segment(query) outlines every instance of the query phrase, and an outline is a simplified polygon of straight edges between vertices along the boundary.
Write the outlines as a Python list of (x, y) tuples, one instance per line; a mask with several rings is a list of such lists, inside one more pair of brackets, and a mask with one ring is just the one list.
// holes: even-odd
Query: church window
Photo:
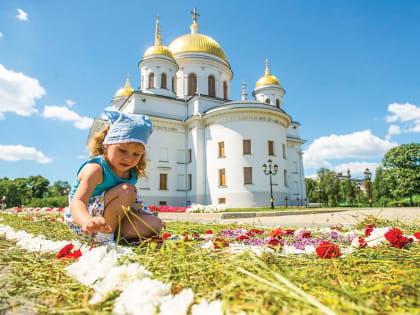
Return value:
[(243, 142), (243, 154), (251, 154), (251, 140), (249, 139), (244, 139)]
[(149, 74), (149, 88), (154, 88), (154, 74), (153, 72)]
[(185, 183), (186, 185), (185, 179), (185, 175), (183, 174), (178, 174), (177, 179), (177, 190), (180, 191), (180, 190), (183, 191), (185, 190)]
[(215, 79), (213, 75), (210, 75), (208, 78), (208, 95), (212, 97), (215, 97)]
[(159, 201), (159, 206), (166, 206), (167, 204), (167, 202), (165, 201)]
[(171, 84), (172, 82), (172, 91), (175, 92), (175, 80), (173, 76), (171, 82), (172, 80)]
[(266, 104), (270, 104), (270, 99), (268, 97), (265, 101)]
[(284, 159), (286, 159), (286, 145), (284, 144), (282, 144), (283, 158)]
[(192, 190), (192, 174), (188, 174), (188, 190)]
[(191, 72), (188, 76), (188, 95), (191, 96), (195, 94), (197, 90), (197, 78), (196, 74), (192, 73)]
[(287, 187), (288, 186), (287, 181), (287, 171), (285, 168), (283, 173), (284, 177), (284, 186)]
[(226, 186), (226, 182), (225, 169), (219, 169), (219, 186)]
[(252, 167), (244, 167), (244, 184), (252, 184)]
[(165, 190), (169, 189), (167, 187), (167, 176), (168, 174), (161, 173), (160, 176), (160, 184), (159, 189), (161, 190)]
[(226, 198), (224, 197), (220, 198), (218, 198), (218, 203), (221, 204), (225, 204), (226, 202)]
[(223, 97), (224, 99), (228, 99), (227, 87), (227, 83), (225, 80), (223, 83)]
[(274, 141), (270, 140), (268, 142), (268, 155), (272, 155), (273, 157), (274, 153)]
[(276, 99), (276, 107), (279, 108), (280, 108), (280, 100), (278, 99)]
[(161, 88), (163, 89), (167, 89), (167, 75), (164, 73), (162, 73), (161, 76)]
[(218, 144), (218, 148), (219, 156), (217, 157), (225, 157), (225, 153), (224, 142), (219, 142)]
[(188, 149), (188, 163), (191, 163), (192, 161), (192, 150), (190, 149)]

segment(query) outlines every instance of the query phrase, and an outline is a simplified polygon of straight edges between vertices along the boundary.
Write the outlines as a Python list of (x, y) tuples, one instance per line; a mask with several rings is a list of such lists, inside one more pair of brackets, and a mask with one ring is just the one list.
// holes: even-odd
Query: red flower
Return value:
[(367, 242), (363, 239), (365, 238), (360, 237), (358, 238), (359, 240), (359, 247), (361, 248), (365, 248), (367, 246)]
[(282, 235), (283, 235), (283, 231), (280, 227), (278, 228), (277, 228), (271, 231), (269, 235), (273, 237), (278, 237)]
[(241, 235), (237, 237), (236, 236), (235, 241), (239, 241), (248, 240), (250, 239), (250, 237), (245, 235)]
[(184, 232), (183, 234), (185, 242), (187, 239), (188, 241), (188, 232)]
[(265, 232), (262, 230), (255, 229), (251, 229), (245, 234), (252, 237), (253, 236), (256, 234), (262, 234)]
[(331, 227), (331, 229), (334, 229), (338, 231), (341, 231), (343, 229), (341, 227), (335, 226), (336, 227)]
[(216, 238), (213, 242), (213, 245), (215, 249), (221, 249), (225, 247), (229, 247), (229, 241), (225, 239), (220, 238)]
[(71, 259), (76, 259), (82, 256), (81, 250), (80, 249), (69, 253), (69, 254), (64, 257), (64, 258)]
[(366, 228), (365, 232), (365, 236), (370, 236), (371, 233), (375, 227), (375, 225), (367, 225)]
[(95, 248), (97, 248), (93, 245), (91, 245), (89, 249), (89, 251), (90, 251)]
[(204, 233), (207, 234), (214, 234), (212, 230), (208, 230)]
[(193, 238), (199, 238), (199, 236), (197, 232), (193, 232), (192, 235)]
[(296, 230), (288, 229), (284, 231), (285, 236), (286, 235), (290, 235), (294, 233), (295, 231)]
[(420, 232), (416, 232), (415, 234), (414, 232), (414, 237), (419, 240), (420, 243)]
[(306, 232), (302, 233), (302, 238), (311, 238), (311, 236), (312, 236), (310, 232), (304, 231)]
[(327, 259), (336, 258), (341, 256), (341, 254), (339, 250), (339, 247), (336, 245), (327, 241), (323, 241), (316, 249), (316, 254), (317, 252), (318, 257)]
[(396, 228), (390, 230), (384, 235), (386, 239), (390, 242), (393, 247), (399, 248), (403, 248), (405, 245), (410, 243), (414, 241), (413, 240), (412, 238), (408, 238), (402, 235), (402, 231)]
[(276, 247), (279, 245), (281, 246), (285, 245), (283, 244), (285, 243), (280, 240), (276, 238), (272, 238), (272, 240), (271, 238), (267, 245), (268, 246), (274, 249)]
[(172, 236), (172, 234), (168, 233), (166, 233), (162, 235), (162, 239), (164, 240)]
[(65, 246), (60, 250), (56, 256), (57, 259), (64, 258), (71, 252), (74, 247), (74, 245), (70, 243), (71, 244), (69, 244)]

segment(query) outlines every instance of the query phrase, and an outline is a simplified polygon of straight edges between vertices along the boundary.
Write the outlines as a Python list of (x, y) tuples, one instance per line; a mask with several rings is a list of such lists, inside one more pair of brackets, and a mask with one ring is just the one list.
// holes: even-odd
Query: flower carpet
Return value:
[(330, 228), (309, 227), (296, 229), (290, 227), (260, 228), (249, 226), (201, 224), (169, 222), (162, 235), (125, 246), (112, 244), (80, 244), (62, 222), (62, 209), (44, 210), (28, 209), (12, 209), (0, 215), (0, 268), (5, 269), (10, 276), (3, 278), (5, 284), (0, 288), (0, 311), (28, 305), (37, 312), (140, 314), (254, 314), (324, 313), (329, 314), (394, 312), (417, 313), (420, 308), (419, 300), (420, 226), (414, 223), (410, 225), (368, 217), (357, 226), (338, 226)]

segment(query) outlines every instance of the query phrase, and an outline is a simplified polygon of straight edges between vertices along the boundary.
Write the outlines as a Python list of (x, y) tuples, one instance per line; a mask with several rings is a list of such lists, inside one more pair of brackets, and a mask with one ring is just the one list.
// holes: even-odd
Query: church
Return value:
[[(240, 100), (231, 100), (231, 82), (233, 74), (228, 58), (220, 45), (212, 38), (199, 32), (198, 14), (194, 8), (190, 33), (178, 37), (166, 47), (162, 42), (158, 17), (156, 21), (155, 43), (145, 51), (139, 63), (141, 86), (138, 91), (131, 88), (128, 77), (125, 86), (116, 92), (111, 102), (113, 108), (122, 112), (148, 115), (153, 122), (153, 132), (149, 140), (147, 150), (148, 157), (147, 178), (140, 178), (137, 184), (138, 194), (150, 205), (190, 206), (191, 204), (216, 205), (222, 204), (230, 208), (261, 207), (270, 206), (271, 194), (275, 206), (304, 204), (306, 197), (301, 146), (306, 142), (299, 135), (300, 123), (295, 121), (286, 113), (283, 99), (285, 91), (279, 81), (270, 71), (267, 59), (264, 75), (256, 81), (252, 99), (247, 97), (244, 81), (242, 85), (242, 96)], [(89, 138), (108, 123), (102, 119), (95, 119), (89, 134)]]

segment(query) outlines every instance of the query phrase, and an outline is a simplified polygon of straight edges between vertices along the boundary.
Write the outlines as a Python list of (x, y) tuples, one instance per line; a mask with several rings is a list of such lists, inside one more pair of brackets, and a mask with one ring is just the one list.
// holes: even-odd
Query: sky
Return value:
[(190, 33), (191, 12), (195, 6), (199, 13), (200, 32), (213, 38), (221, 45), (231, 65), (234, 75), (231, 85), (231, 99), (241, 99), (241, 83), (245, 79), (249, 98), (258, 79), (264, 75), (265, 59), (269, 60), (271, 73), (277, 77), (286, 91), (284, 98), (284, 110), (300, 123), (300, 136), (307, 141), (303, 147), (305, 175), (311, 177), (322, 167), (344, 173), (349, 167), (354, 177), (361, 177), (365, 168), (374, 171), (387, 151), (398, 145), (420, 141), (420, 1), (357, 0), (349, 1), (334, 0), (222, 1), (197, 1), (81, 0), (66, 1), (0, 0), (0, 177), (14, 178), (41, 175), (53, 182), (61, 179), (72, 183), (79, 167), (88, 156), (86, 141), (93, 118), (99, 118), (117, 90), (125, 84), (126, 74), (130, 74), (132, 87), (137, 90), (140, 84), (138, 64), (147, 48), (154, 44), (155, 16), (159, 14), (163, 44), (168, 45), (179, 36)]

